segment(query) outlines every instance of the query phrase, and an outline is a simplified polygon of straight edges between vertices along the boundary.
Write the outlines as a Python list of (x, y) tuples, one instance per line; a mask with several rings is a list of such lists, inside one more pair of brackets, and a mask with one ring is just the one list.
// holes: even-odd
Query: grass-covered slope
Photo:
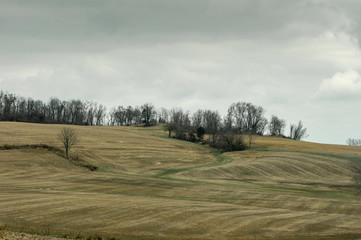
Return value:
[[(361, 198), (355, 195), (352, 166), (353, 162), (360, 161), (361, 149), (356, 147), (325, 145), (266, 137), (257, 137), (253, 150), (220, 154), (204, 146), (167, 138), (159, 128), (70, 126), (77, 130), (80, 140), (79, 145), (71, 151), (72, 161), (65, 159), (57, 152), (41, 148), (27, 148), (0, 150), (0, 227), (10, 230), (77, 236), (89, 236), (105, 238), (138, 239), (354, 239), (361, 238)], [(16, 146), (41, 144), (61, 148), (57, 135), (63, 126), (0, 122), (0, 146), (7, 144)], [(91, 171), (76, 164), (75, 158), (98, 167), (98, 171)]]

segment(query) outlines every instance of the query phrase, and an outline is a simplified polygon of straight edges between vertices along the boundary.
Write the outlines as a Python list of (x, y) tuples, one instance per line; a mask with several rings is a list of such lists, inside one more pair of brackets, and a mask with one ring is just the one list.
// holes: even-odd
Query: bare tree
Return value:
[(98, 108), (97, 108), (95, 113), (96, 125), (102, 125), (106, 116), (106, 107), (102, 105), (99, 105)]
[(191, 123), (189, 115), (189, 111), (185, 112), (180, 108), (172, 108), (169, 113), (170, 121), (168, 125), (166, 126), (173, 129), (170, 131), (168, 128), (169, 134), (172, 131), (175, 131), (175, 137), (179, 139), (183, 139), (183, 141), (186, 137), (186, 134), (190, 128)]
[(86, 122), (87, 125), (94, 125), (95, 114), (96, 112), (97, 105), (92, 102), (85, 103), (87, 104), (87, 109), (88, 109), (87, 113)]
[(162, 107), (160, 110), (158, 116), (159, 114), (158, 122), (161, 123), (168, 123), (169, 121), (169, 111), (165, 108)]
[(174, 123), (177, 127), (182, 127), (180, 126), (187, 128), (191, 125), (191, 121), (189, 115), (191, 114), (187, 111), (184, 111), (180, 108), (174, 108), (170, 110), (169, 115), (170, 119), (170, 123)]
[(196, 111), (192, 116), (192, 125), (196, 128), (198, 128), (202, 126), (203, 124), (203, 110), (200, 110), (200, 109)]
[(170, 139), (172, 132), (173, 132), (177, 130), (177, 125), (173, 122), (169, 122), (171, 123), (167, 123), (163, 125), (163, 129), (166, 131), (168, 131), (168, 136)]
[(151, 126), (152, 121), (154, 121), (154, 118), (155, 112), (153, 104), (149, 103), (147, 103), (143, 105), (142, 104), (141, 109), (142, 119), (145, 127), (150, 126)]
[(271, 119), (268, 126), (269, 128), (270, 134), (274, 136), (281, 135), (283, 135), (284, 129), (286, 125), (286, 124), (285, 120), (281, 119), (274, 115), (272, 115)]
[(300, 140), (308, 136), (307, 133), (307, 129), (303, 127), (303, 125), (302, 121), (299, 121), (298, 125), (294, 124), (291, 124), (290, 129), (290, 138), (294, 139), (295, 140)]
[(221, 128), (221, 117), (218, 111), (206, 110), (204, 110), (203, 113), (203, 126), (207, 134), (211, 134), (212, 136), (212, 140), (215, 141), (219, 132), (219, 131)]
[(353, 139), (349, 138), (346, 142), (348, 145), (353, 146), (361, 146), (361, 139)]
[(254, 104), (243, 102), (238, 102), (232, 104), (228, 109), (228, 114), (226, 118), (226, 127), (229, 129), (233, 129), (241, 133), (256, 134), (263, 135), (266, 126), (268, 121), (264, 116), (264, 110), (262, 107), (253, 105)]
[(68, 160), (69, 158), (69, 150), (80, 141), (78, 141), (77, 133), (74, 129), (65, 127), (64, 129), (63, 127), (58, 135), (58, 139), (63, 143), (65, 149), (66, 157)]
[(118, 106), (118, 107), (113, 109), (110, 114), (111, 120), (111, 125), (114, 125), (121, 126), (126, 124), (126, 109), (122, 106)]

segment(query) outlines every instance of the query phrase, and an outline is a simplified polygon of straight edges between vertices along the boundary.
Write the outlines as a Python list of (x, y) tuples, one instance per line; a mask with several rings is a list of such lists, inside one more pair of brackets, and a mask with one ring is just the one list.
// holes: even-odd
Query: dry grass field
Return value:
[[(167, 138), (160, 128), (72, 126), (78, 133), (81, 142), (70, 153), (73, 159), (78, 159), (98, 167), (98, 171), (92, 171), (64, 158), (60, 153), (41, 148), (25, 148), (0, 150), (0, 231), (24, 232), (74, 238), (107, 239), (315, 239), (361, 239), (361, 199), (356, 193), (352, 169), (353, 163), (361, 161), (361, 147), (355, 147), (319, 144), (272, 137), (257, 137), (251, 150), (221, 154), (205, 146)], [(0, 122), (0, 147), (6, 144), (15, 146), (41, 144), (61, 148), (61, 143), (56, 137), (63, 125), (54, 125)]]

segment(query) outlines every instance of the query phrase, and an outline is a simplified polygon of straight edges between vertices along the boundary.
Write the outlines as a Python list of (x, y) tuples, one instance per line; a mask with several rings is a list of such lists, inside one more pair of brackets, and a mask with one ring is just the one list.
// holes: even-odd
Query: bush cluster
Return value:
[(244, 143), (243, 136), (230, 131), (226, 132), (220, 132), (219, 134), (215, 135), (214, 135), (210, 138), (206, 140), (202, 139), (204, 134), (203, 131), (204, 130), (197, 131), (198, 133), (201, 132), (202, 134), (196, 134), (192, 131), (186, 132), (188, 131), (182, 130), (180, 131), (176, 131), (174, 138), (195, 143), (196, 142), (201, 142), (202, 144), (206, 144), (213, 148), (219, 149), (222, 152), (239, 151), (246, 150), (248, 146)]
[(239, 151), (246, 150), (247, 146), (244, 142), (242, 135), (238, 135), (232, 132), (225, 132), (223, 133), (222, 133), (213, 140), (208, 141), (208, 143), (211, 147), (216, 148), (224, 152)]

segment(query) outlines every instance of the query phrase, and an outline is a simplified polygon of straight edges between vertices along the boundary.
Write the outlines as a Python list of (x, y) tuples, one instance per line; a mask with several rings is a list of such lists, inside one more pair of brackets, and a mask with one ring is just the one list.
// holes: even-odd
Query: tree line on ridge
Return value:
[[(79, 125), (98, 125), (127, 126), (134, 125), (151, 126), (162, 122), (164, 129), (168, 132), (168, 136), (193, 142), (198, 141), (204, 141), (204, 135), (207, 135), (209, 143), (215, 145), (220, 144), (220, 138), (224, 142), (228, 142), (228, 146), (245, 141), (239, 137), (247, 136), (248, 146), (251, 145), (253, 137), (259, 135), (263, 135), (267, 132), (271, 135), (284, 136), (284, 132), (286, 125), (286, 121), (273, 115), (270, 120), (266, 120), (264, 108), (247, 102), (239, 102), (231, 104), (228, 109), (226, 116), (222, 117), (218, 111), (200, 109), (192, 114), (180, 108), (165, 109), (167, 108), (156, 109), (152, 103), (146, 103), (140, 106), (120, 106), (113, 108), (108, 112), (105, 106), (91, 101), (73, 100), (60, 100), (57, 98), (52, 98), (46, 103), (40, 100), (35, 100), (31, 98), (26, 98), (13, 94), (0, 91), (0, 121), (12, 121), (42, 123), (72, 124)], [(300, 120), (297, 124), (291, 124), (289, 137), (296, 140), (300, 140), (307, 136), (306, 130)]]

